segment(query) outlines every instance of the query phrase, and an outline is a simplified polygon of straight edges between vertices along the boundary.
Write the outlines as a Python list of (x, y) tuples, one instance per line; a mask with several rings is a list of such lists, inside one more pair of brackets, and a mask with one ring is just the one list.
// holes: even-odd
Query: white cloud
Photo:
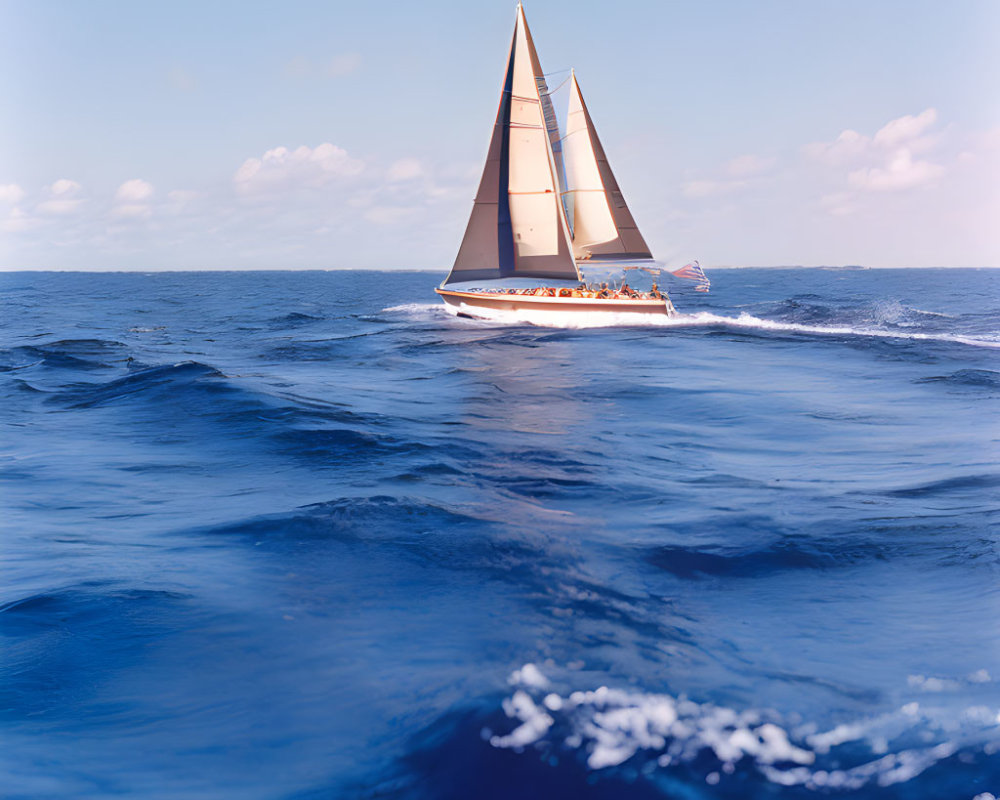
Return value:
[(168, 82), (172, 89), (182, 92), (194, 92), (197, 88), (197, 81), (191, 73), (182, 67), (173, 67), (168, 73)]
[(76, 194), (82, 188), (79, 183), (68, 179), (59, 179), (51, 185), (50, 190), (53, 195), (60, 196), (64, 196)]
[(0, 185), (0, 205), (8, 208), (6, 215), (0, 222), (0, 231), (7, 233), (15, 233), (28, 229), (38, 222), (28, 216), (16, 205), (25, 197), (25, 192), (19, 185), (11, 183)]
[(867, 152), (870, 146), (871, 140), (851, 129), (846, 129), (831, 143), (817, 142), (808, 144), (803, 147), (805, 154), (813, 159), (833, 164), (842, 163), (853, 160)]
[[(840, 178), (857, 191), (872, 192), (904, 191), (928, 184), (942, 177), (947, 172), (943, 165), (927, 160), (914, 159), (914, 152), (934, 150), (938, 139), (925, 135), (938, 119), (935, 108), (929, 108), (917, 115), (907, 115), (891, 120), (870, 137), (849, 129), (843, 131), (832, 143), (817, 142), (805, 146), (802, 151), (812, 160), (835, 167), (854, 167)], [(850, 196), (845, 194), (845, 200), (832, 203), (820, 201), (831, 214), (842, 215), (853, 210)]]
[(743, 190), (750, 186), (777, 163), (777, 159), (773, 157), (765, 157), (752, 154), (747, 154), (728, 160), (720, 170), (716, 170), (717, 177), (689, 180), (682, 185), (681, 190), (685, 196), (694, 198), (725, 195)]
[(42, 202), (38, 205), (36, 210), (40, 213), (54, 215), (66, 215), (74, 213), (78, 208), (83, 200), (79, 199), (74, 199), (58, 200), (55, 199)]
[(23, 198), (25, 194), (22, 188), (18, 184), (13, 184), (0, 185), (0, 204), (7, 205), (16, 205)]
[(21, 209), (14, 207), (10, 212), (6, 219), (0, 222), (0, 230), (7, 233), (15, 233), (28, 230), (39, 225), (39, 219), (28, 216)]
[(857, 210), (854, 202), (854, 198), (852, 194), (848, 192), (836, 192), (822, 197), (820, 201), (821, 206), (830, 214), (834, 216), (846, 216), (852, 214)]
[(767, 171), (773, 167), (777, 160), (772, 157), (765, 157), (749, 154), (732, 159), (727, 166), (727, 170), (730, 175), (735, 178), (742, 178), (760, 174)]
[(116, 193), (116, 200), (120, 202), (139, 202), (144, 201), (152, 196), (154, 189), (151, 184), (141, 179), (132, 179), (121, 184)]
[(116, 217), (130, 219), (141, 219), (150, 217), (152, 213), (152, 209), (148, 204), (140, 203), (129, 203), (115, 206), (112, 210), (112, 215)]
[(329, 63), (326, 70), (327, 76), (333, 78), (343, 77), (356, 71), (361, 63), (361, 56), (357, 53), (346, 53), (335, 56)]
[(853, 171), (848, 176), (849, 182), (856, 187), (871, 191), (891, 191), (908, 189), (929, 183), (942, 176), (945, 171), (944, 167), (927, 161), (913, 160), (910, 151), (904, 147), (894, 152), (885, 167), (875, 167)]
[(906, 147), (911, 152), (928, 149), (935, 141), (923, 135), (938, 120), (935, 108), (928, 108), (916, 116), (906, 115), (890, 121), (870, 137), (847, 128), (832, 142), (814, 142), (803, 147), (803, 152), (812, 159), (834, 165), (886, 157), (892, 158), (900, 147)]
[(307, 186), (314, 187), (323, 185), (334, 179), (358, 175), (364, 168), (364, 162), (351, 158), (345, 150), (330, 143), (323, 143), (312, 149), (304, 145), (292, 150), (282, 146), (266, 151), (261, 158), (249, 158), (237, 170), (233, 179), (237, 189), (241, 193), (264, 192)]
[(163, 206), (163, 210), (170, 214), (177, 215), (189, 210), (191, 206), (199, 197), (199, 192), (188, 190), (170, 190), (166, 196), (166, 201)]
[(111, 210), (111, 216), (119, 219), (130, 220), (146, 219), (153, 215), (152, 208), (149, 201), (154, 193), (154, 187), (147, 181), (137, 178), (126, 181), (120, 185), (116, 192), (115, 199), (115, 204)]
[(59, 179), (45, 189), (48, 199), (39, 204), (36, 209), (40, 213), (51, 215), (66, 215), (74, 213), (83, 201), (79, 196), (82, 188), (80, 184), (68, 179)]
[(876, 133), (874, 137), (874, 144), (886, 147), (891, 147), (911, 141), (919, 136), (937, 120), (937, 111), (933, 108), (928, 108), (917, 116), (907, 115), (891, 121)]
[(424, 175), (425, 171), (420, 161), (414, 158), (403, 158), (394, 162), (389, 168), (387, 172), (387, 177), (390, 182), (402, 181), (414, 179)]

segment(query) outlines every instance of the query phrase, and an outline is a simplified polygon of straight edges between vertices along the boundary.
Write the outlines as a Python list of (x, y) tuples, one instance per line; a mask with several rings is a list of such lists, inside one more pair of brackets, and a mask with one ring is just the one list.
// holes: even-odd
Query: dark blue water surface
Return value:
[(90, 274), (0, 274), (0, 497), (2, 520), (0, 607), (0, 795), (8, 798), (138, 796), (153, 798), (965, 798), (1000, 794), (1000, 469), (996, 466), (1000, 388), (1000, 272), (987, 270), (746, 270), (717, 271), (710, 295), (678, 287), (673, 300), (685, 316), (662, 325), (593, 327), (598, 319), (561, 320), (554, 327), (453, 318), (431, 294), (439, 274), (366, 272)]

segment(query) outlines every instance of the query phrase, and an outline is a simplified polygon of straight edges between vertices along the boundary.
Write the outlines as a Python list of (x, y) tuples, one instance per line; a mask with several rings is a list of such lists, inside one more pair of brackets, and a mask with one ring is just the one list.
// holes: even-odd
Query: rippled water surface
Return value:
[(0, 772), (4, 797), (475, 798), (966, 798), (1000, 792), (1000, 626), (998, 403), (1000, 399), (1000, 272), (985, 270), (747, 270), (716, 271), (711, 293), (673, 292), (682, 317), (643, 327), (583, 317), (541, 325), (455, 318), (431, 294), (437, 274), (357, 273), (0, 274), (0, 514)]

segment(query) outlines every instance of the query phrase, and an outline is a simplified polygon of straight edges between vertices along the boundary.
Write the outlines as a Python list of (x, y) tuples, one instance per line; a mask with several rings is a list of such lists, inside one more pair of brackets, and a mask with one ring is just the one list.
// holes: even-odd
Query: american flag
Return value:
[(710, 285), (710, 282), (697, 261), (694, 261), (671, 273), (676, 277), (701, 282), (702, 285), (706, 286)]

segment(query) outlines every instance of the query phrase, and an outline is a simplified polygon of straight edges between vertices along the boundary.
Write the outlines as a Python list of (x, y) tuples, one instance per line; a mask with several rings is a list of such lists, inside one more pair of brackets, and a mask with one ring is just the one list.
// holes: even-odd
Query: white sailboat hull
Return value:
[(668, 298), (659, 299), (559, 297), (481, 293), (477, 292), (466, 292), (437, 288), (436, 292), (441, 296), (445, 303), (470, 316), (477, 316), (476, 311), (511, 311), (591, 313), (596, 312), (643, 315), (676, 316), (676, 311)]

